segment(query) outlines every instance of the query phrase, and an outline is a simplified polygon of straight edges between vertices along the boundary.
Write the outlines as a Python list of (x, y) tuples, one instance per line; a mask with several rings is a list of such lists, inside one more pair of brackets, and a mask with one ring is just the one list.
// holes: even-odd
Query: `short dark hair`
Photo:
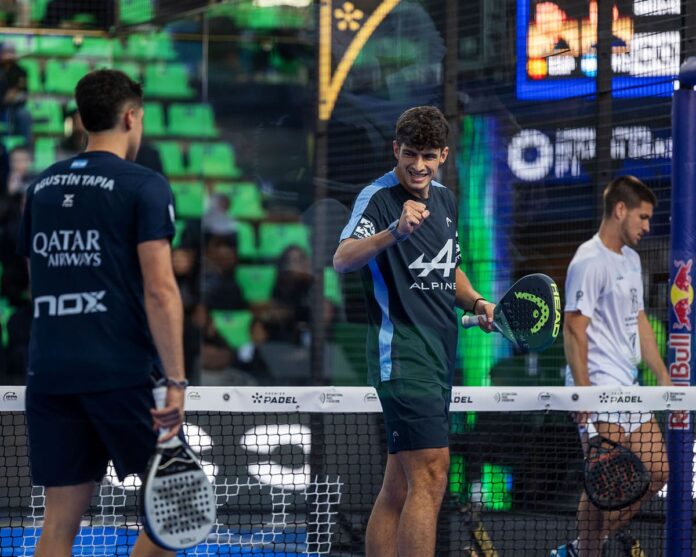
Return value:
[(121, 71), (109, 69), (101, 69), (90, 72), (80, 79), (75, 90), (75, 99), (85, 129), (89, 132), (97, 132), (109, 130), (115, 127), (119, 115), (127, 103), (133, 103), (139, 106), (143, 105), (143, 93), (141, 85)]
[(616, 178), (608, 184), (603, 193), (604, 205), (604, 216), (609, 218), (618, 202), (623, 202), (628, 209), (634, 209), (639, 207), (643, 201), (657, 207), (657, 199), (654, 193), (640, 180), (634, 176), (626, 175)]
[(433, 106), (418, 106), (406, 110), (399, 118), (396, 124), (395, 137), (398, 145), (407, 145), (419, 149), (433, 148), (442, 149), (446, 147), (449, 133), (449, 125), (443, 113), (437, 108)]

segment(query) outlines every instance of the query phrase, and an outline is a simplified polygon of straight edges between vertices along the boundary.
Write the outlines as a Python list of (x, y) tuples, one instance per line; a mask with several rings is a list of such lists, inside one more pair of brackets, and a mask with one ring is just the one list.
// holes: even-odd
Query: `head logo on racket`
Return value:
[(531, 333), (535, 334), (541, 330), (548, 320), (550, 312), (548, 304), (543, 299), (528, 292), (515, 292), (515, 297), (519, 299), (526, 300), (536, 305), (538, 309), (534, 309), (532, 312), (532, 316), (539, 319), (530, 329)]

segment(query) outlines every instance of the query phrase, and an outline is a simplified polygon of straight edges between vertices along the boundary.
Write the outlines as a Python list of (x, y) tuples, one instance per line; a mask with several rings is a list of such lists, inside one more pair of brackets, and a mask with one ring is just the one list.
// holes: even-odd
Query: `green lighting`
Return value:
[[(484, 509), (495, 511), (509, 511), (512, 506), (512, 473), (509, 467), (485, 463), (481, 467), (480, 497), (480, 501)], [(472, 485), (472, 499), (475, 498), (474, 488)]]

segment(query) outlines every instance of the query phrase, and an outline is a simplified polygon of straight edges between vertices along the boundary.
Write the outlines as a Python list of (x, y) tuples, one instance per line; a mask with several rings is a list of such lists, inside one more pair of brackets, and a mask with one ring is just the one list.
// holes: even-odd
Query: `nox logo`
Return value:
[(453, 240), (449, 239), (437, 255), (428, 263), (424, 261), (424, 254), (422, 254), (414, 261), (409, 265), (409, 269), (418, 269), (422, 271), (416, 276), (421, 277), (426, 277), (434, 270), (441, 270), (444, 277), (448, 277), (457, 264), (454, 255)]
[(41, 316), (42, 312), (46, 315), (51, 316), (61, 316), (107, 312), (107, 307), (100, 302), (105, 297), (105, 290), (95, 292), (86, 292), (63, 294), (59, 296), (52, 296), (50, 295), (40, 296), (34, 299), (34, 317), (37, 318)]

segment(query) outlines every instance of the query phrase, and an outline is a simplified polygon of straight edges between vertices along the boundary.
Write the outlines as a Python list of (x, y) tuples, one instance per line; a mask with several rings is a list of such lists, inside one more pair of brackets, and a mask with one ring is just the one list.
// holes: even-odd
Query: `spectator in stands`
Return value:
[(76, 103), (71, 101), (66, 105), (65, 114), (68, 124), (64, 127), (67, 133), (60, 143), (56, 155), (57, 160), (63, 160), (71, 157), (84, 151), (87, 143), (87, 134), (82, 122)]
[(212, 309), (233, 310), (246, 309), (247, 304), (237, 283), (235, 273), (238, 260), (237, 253), (237, 228), (235, 222), (227, 215), (225, 202), (230, 203), (225, 196), (213, 196), (212, 205), (203, 218), (203, 232), (204, 240), (202, 278), (202, 290), (203, 302), (207, 307)]
[(30, 0), (0, 0), (0, 25), (8, 27), (12, 26), (17, 27), (29, 27), (31, 23), (31, 7)]
[(26, 146), (18, 146), (11, 150), (9, 156), (9, 174), (7, 180), (7, 193), (11, 196), (18, 194), (22, 195), (35, 176), (33, 169), (33, 158), (30, 149)]
[(11, 42), (0, 43), (0, 71), (2, 83), (2, 107), (4, 119), (7, 123), (9, 133), (22, 136), (27, 144), (31, 144), (32, 135), (31, 131), (32, 117), (26, 106), (28, 96), (27, 71), (17, 63), (16, 47)]
[[(313, 309), (311, 303), (315, 283), (312, 271), (310, 258), (304, 249), (297, 245), (293, 245), (286, 248), (279, 258), (277, 265), (277, 278), (272, 294), (272, 300), (274, 304), (286, 310), (289, 316), (289, 320), (286, 329), (293, 332), (294, 341), (309, 347), (310, 339), (310, 327)], [(325, 329), (329, 332), (331, 325), (335, 322), (338, 309), (332, 301), (325, 299), (321, 317)]]
[(313, 281), (310, 257), (301, 247), (294, 245), (286, 248), (280, 256), (277, 263), (277, 278), (272, 294), (273, 303), (287, 310), (289, 318), (287, 330), (294, 331), (294, 341), (301, 341), (308, 345), (309, 341), (308, 334), (311, 317), (310, 300), (310, 293)]
[(172, 254), (173, 268), (181, 294), (184, 310), (184, 360), (187, 378), (192, 384), (200, 384), (199, 362), (201, 338), (205, 322), (196, 317), (201, 306), (200, 301), (200, 270), (201, 266), (200, 241), (200, 221), (192, 220), (187, 223), (182, 233), (180, 242), (173, 250)]
[(12, 313), (7, 323), (6, 376), (4, 380), (13, 385), (26, 385), (28, 356), (28, 351), (33, 311), (30, 301), (29, 288), (29, 275), (26, 263), (21, 257), (17, 257), (4, 267), (1, 285), (2, 294), (13, 308)]

